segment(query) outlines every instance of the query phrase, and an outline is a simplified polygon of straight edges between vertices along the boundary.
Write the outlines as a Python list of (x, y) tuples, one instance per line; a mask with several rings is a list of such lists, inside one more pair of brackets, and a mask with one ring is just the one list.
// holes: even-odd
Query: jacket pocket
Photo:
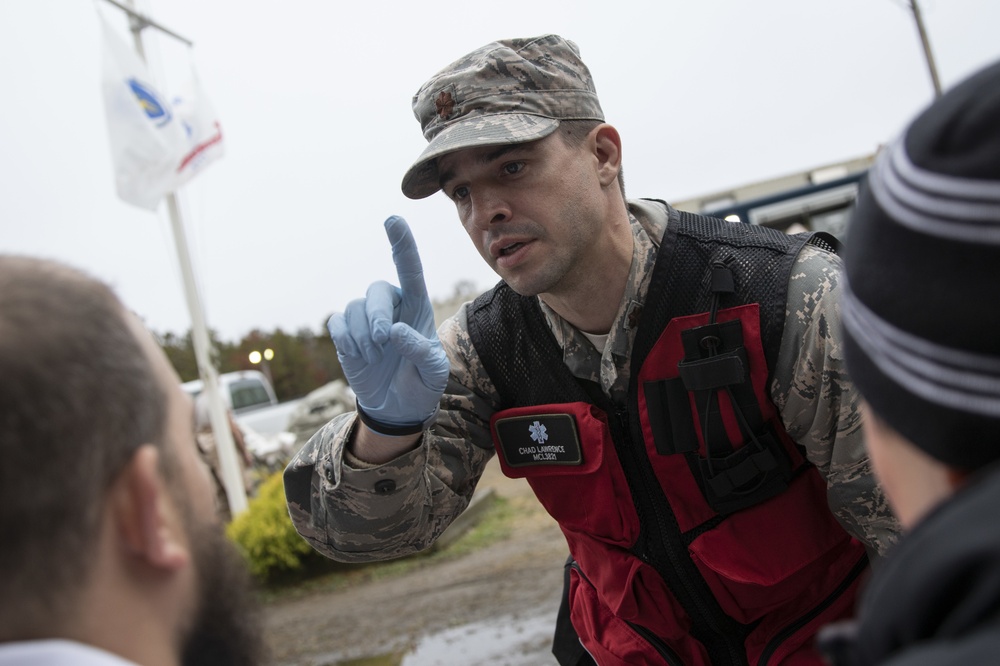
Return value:
[[(796, 477), (785, 493), (732, 515), (715, 527), (694, 539), (689, 546), (690, 555), (726, 613), (742, 623), (753, 622), (772, 610), (788, 606), (797, 598), (808, 596), (805, 592), (829, 575), (830, 558), (850, 542), (850, 537), (836, 521), (826, 505), (823, 482), (814, 468)], [(806, 607), (810, 600), (803, 598), (801, 603)]]
[[(577, 565), (573, 564), (570, 569), (569, 596), (571, 607), (570, 617), (584, 647), (601, 666), (680, 666), (692, 662), (683, 660), (673, 649), (651, 631), (637, 624), (626, 621), (617, 616), (602, 602), (595, 588)], [(694, 663), (708, 664), (707, 655), (702, 655), (702, 660)]]
[(615, 452), (606, 414), (590, 403), (576, 402), (516, 408), (498, 412), (491, 418), (491, 429), (500, 464), (505, 475), (512, 478), (526, 478), (541, 503), (564, 530), (588, 535), (622, 548), (628, 548), (638, 538), (639, 522), (625, 475)]

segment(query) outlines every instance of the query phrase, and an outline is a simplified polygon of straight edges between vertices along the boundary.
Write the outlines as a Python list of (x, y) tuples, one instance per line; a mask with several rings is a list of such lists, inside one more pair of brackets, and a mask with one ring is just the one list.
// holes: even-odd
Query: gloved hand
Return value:
[(393, 216), (386, 220), (385, 229), (391, 243), (400, 288), (381, 281), (370, 285), (365, 298), (351, 301), (343, 313), (335, 313), (327, 324), (346, 377), (356, 396), (362, 420), (372, 429), (385, 435), (402, 435), (420, 432), (426, 422), (434, 416), (447, 383), (450, 368), (448, 359), (436, 334), (433, 312), (423, 277), (421, 261), (411, 232), (403, 217)]

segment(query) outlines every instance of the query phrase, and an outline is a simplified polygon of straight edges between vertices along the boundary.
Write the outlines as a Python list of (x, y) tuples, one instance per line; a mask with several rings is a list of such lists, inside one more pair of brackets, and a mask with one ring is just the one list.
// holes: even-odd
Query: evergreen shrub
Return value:
[(299, 573), (318, 560), (327, 560), (318, 554), (296, 531), (288, 514), (283, 486), (282, 472), (278, 471), (267, 478), (259, 488), (257, 496), (250, 500), (248, 508), (233, 520), (226, 528), (227, 535), (245, 555), (252, 574), (263, 583), (274, 582), (291, 574)]

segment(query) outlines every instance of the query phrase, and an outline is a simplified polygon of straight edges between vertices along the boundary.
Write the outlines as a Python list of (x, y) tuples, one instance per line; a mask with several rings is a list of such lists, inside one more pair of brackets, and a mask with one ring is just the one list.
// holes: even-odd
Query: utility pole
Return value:
[(940, 98), (942, 94), (942, 90), (929, 40), (922, 18), (917, 0), (910, 0), (910, 5), (922, 44), (926, 60), (934, 88), (936, 98)]

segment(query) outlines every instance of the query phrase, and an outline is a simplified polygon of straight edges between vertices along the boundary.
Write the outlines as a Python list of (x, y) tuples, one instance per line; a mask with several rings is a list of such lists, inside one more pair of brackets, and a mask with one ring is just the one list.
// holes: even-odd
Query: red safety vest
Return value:
[[(518, 389), (522, 394), (570, 396), (570, 401), (520, 405), (495, 413), (490, 424), (504, 474), (525, 478), (565, 534), (573, 560), (569, 592), (572, 623), (584, 646), (600, 664), (822, 664), (811, 642), (819, 627), (852, 614), (858, 582), (867, 564), (864, 548), (844, 531), (827, 508), (825, 482), (784, 431), (767, 391), (768, 371), (760, 303), (752, 301), (754, 289), (739, 272), (742, 245), (723, 248), (747, 302), (719, 310), (715, 299), (709, 311), (670, 317), (641, 359), (634, 359), (630, 405), (615, 406), (597, 390), (575, 390), (556, 369), (555, 385), (565, 389)], [(480, 317), (488, 308), (521, 332), (518, 355), (536, 366), (555, 352), (539, 313), (531, 314), (531, 304), (501, 285), (469, 319), (474, 342), (483, 338), (472, 329), (485, 323)], [(710, 246), (717, 231), (683, 227), (667, 252), (688, 243)], [(801, 245), (768, 237), (777, 247), (766, 251), (796, 255)], [(677, 290), (657, 290), (655, 272), (646, 310)], [(483, 360), (492, 377), (513, 371), (492, 357)], [(734, 291), (725, 269), (712, 276), (724, 294)], [(512, 305), (530, 313), (519, 320), (505, 310)], [(764, 318), (769, 337), (781, 327)], [(500, 385), (518, 385), (508, 375)]]

